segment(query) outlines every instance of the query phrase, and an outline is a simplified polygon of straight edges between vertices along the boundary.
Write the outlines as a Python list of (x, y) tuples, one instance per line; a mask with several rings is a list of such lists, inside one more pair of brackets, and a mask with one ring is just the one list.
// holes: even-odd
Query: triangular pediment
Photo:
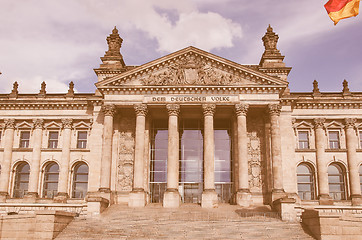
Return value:
[(117, 75), (96, 83), (97, 89), (127, 86), (127, 87), (136, 86), (227, 86), (287, 86), (288, 82), (280, 79), (276, 77), (270, 76), (258, 70), (257, 67), (242, 65), (193, 47), (189, 47), (170, 54)]

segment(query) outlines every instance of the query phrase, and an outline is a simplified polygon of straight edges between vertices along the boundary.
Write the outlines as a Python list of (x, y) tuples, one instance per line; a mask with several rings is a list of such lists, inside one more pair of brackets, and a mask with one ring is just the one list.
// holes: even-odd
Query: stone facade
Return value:
[[(291, 215), (288, 219), (299, 219), (303, 209), (321, 205), (333, 205), (360, 209), (361, 204), (362, 122), (362, 94), (350, 91), (345, 80), (342, 92), (328, 93), (320, 92), (317, 80), (313, 84), (313, 91), (309, 93), (292, 93), (288, 87), (288, 75), (291, 70), (283, 61), (284, 57), (277, 48), (278, 35), (269, 26), (263, 39), (265, 50), (258, 65), (241, 65), (193, 47), (189, 47), (139, 66), (127, 66), (120, 52), (122, 41), (115, 27), (107, 40), (109, 48), (102, 59), (102, 64), (95, 71), (98, 77), (96, 93), (74, 93), (74, 83), (69, 83), (69, 92), (62, 94), (51, 94), (46, 92), (46, 84), (42, 83), (39, 94), (23, 94), (18, 92), (18, 83), (14, 83), (12, 93), (0, 95), (0, 162), (1, 166), (0, 185), (0, 201), (9, 207), (36, 203), (43, 207), (54, 204), (75, 205), (89, 204), (89, 216), (98, 215), (109, 204), (127, 203), (130, 207), (142, 207), (153, 202), (163, 203), (166, 208), (178, 207), (185, 201), (195, 202), (206, 208), (216, 208), (221, 201), (242, 206), (270, 205), (277, 211)], [(196, 143), (189, 147), (198, 157), (185, 159), (187, 141)], [(186, 161), (199, 161), (198, 169), (186, 168)], [(191, 171), (198, 171), (199, 181), (187, 181), (192, 175)], [(186, 138), (189, 133), (198, 134), (198, 139)], [(188, 122), (196, 123), (195, 127), (188, 127)]]

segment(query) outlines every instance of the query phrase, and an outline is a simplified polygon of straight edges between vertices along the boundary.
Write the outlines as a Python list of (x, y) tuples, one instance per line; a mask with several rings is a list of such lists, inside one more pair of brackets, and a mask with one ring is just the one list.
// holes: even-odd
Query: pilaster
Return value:
[(0, 181), (0, 202), (5, 202), (6, 199), (9, 195), (9, 191), (8, 191), (11, 167), (12, 155), (14, 136), (15, 123), (15, 119), (5, 119), (4, 122), (5, 133), (4, 142), (4, 151), (3, 160), (1, 168)]
[(345, 121), (346, 140), (347, 150), (347, 158), (349, 174), (350, 185), (351, 193), (351, 197), (352, 205), (362, 205), (361, 191), (360, 186), (360, 178), (358, 170), (358, 164), (356, 151), (357, 141), (358, 140), (356, 135), (355, 128), (356, 119), (354, 118), (346, 118)]
[(44, 119), (34, 119), (33, 122), (33, 148), (31, 166), (29, 180), (29, 185), (28, 192), (25, 197), (27, 200), (31, 201), (35, 201), (35, 200), (39, 195), (38, 191), (39, 183), (40, 166), (41, 156), (42, 133), (44, 123)]
[(69, 197), (68, 192), (68, 181), (69, 169), (70, 159), (71, 137), (71, 131), (72, 127), (73, 119), (63, 119), (61, 120), (62, 124), (62, 131), (63, 139), (62, 148), (61, 161), (59, 177), (58, 192), (57, 196), (54, 199), (54, 201), (59, 202), (66, 202), (68, 197)]
[(315, 118), (314, 121), (315, 132), (316, 148), (317, 175), (318, 181), (318, 186), (319, 192), (318, 197), (320, 205), (329, 205), (333, 204), (333, 201), (329, 195), (328, 176), (327, 165), (325, 153), (325, 132), (324, 127), (325, 119), (323, 118)]

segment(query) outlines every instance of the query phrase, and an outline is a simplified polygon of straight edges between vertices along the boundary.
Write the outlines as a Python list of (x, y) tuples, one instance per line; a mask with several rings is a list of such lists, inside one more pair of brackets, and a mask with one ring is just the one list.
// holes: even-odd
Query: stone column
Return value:
[(178, 119), (178, 115), (181, 107), (177, 104), (169, 104), (166, 105), (168, 112), (169, 116), (168, 127), (168, 148), (167, 171), (167, 189), (165, 193), (164, 192), (163, 206), (167, 208), (174, 208), (179, 207), (181, 200), (180, 195), (178, 191), (179, 177), (179, 142)]
[(112, 151), (113, 129), (113, 117), (115, 113), (115, 105), (105, 105), (102, 109), (104, 113), (103, 139), (102, 149), (101, 168), (101, 179), (99, 191), (102, 192), (106, 193), (110, 193), (111, 172), (112, 158)]
[(358, 162), (356, 151), (358, 141), (354, 127), (355, 128), (356, 119), (352, 118), (346, 118), (345, 120), (345, 124), (347, 152), (347, 158), (349, 174), (350, 185), (351, 193), (351, 197), (352, 205), (360, 205), (362, 204), (360, 184), (360, 179), (359, 175)]
[(246, 207), (250, 206), (251, 196), (249, 187), (248, 164), (248, 147), (247, 149), (248, 142), (246, 121), (246, 117), (249, 106), (248, 104), (235, 104), (235, 110), (237, 118), (237, 143), (238, 153), (236, 161), (238, 162), (238, 190), (236, 194), (236, 203), (240, 206)]
[(314, 121), (315, 134), (316, 156), (317, 170), (318, 186), (319, 192), (318, 196), (319, 202), (322, 205), (326, 205), (333, 204), (333, 200), (330, 198), (329, 193), (328, 178), (327, 163), (325, 153), (325, 134), (324, 125), (325, 119), (323, 118), (315, 118)]
[(9, 194), (9, 183), (11, 167), (12, 158), (12, 154), (14, 137), (15, 119), (4, 119), (4, 126), (5, 130), (4, 139), (4, 149), (3, 160), (1, 168), (0, 181), (0, 202), (5, 202), (5, 201)]
[(281, 110), (281, 106), (278, 104), (269, 104), (268, 107), (270, 117), (271, 139), (271, 149), (272, 157), (271, 155), (272, 163), (273, 184), (272, 195), (272, 202), (280, 198), (285, 197), (285, 194), (283, 186), (283, 171), (282, 167), (281, 146), (281, 138), (279, 122), (279, 118)]
[(53, 199), (57, 202), (66, 202), (67, 198), (69, 197), (68, 194), (68, 183), (69, 169), (70, 159), (71, 137), (71, 131), (73, 120), (71, 119), (62, 119), (62, 127), (63, 129), (62, 133), (63, 137), (62, 148), (61, 161), (59, 177), (58, 189), (58, 193), (56, 197)]
[(147, 196), (144, 190), (144, 171), (145, 161), (144, 157), (145, 141), (145, 126), (147, 110), (147, 105), (143, 104), (135, 104), (134, 107), (136, 114), (136, 124), (135, 143), (134, 166), (133, 185), (133, 189), (129, 196), (129, 204), (127, 204), (131, 207), (145, 207), (147, 200)]
[(34, 119), (33, 122), (33, 138), (32, 136), (33, 147), (31, 165), (29, 179), (29, 185), (28, 192), (26, 197), (34, 200), (39, 195), (38, 190), (39, 185), (40, 169), (41, 155), (42, 133), (44, 121), (43, 119)]
[(218, 206), (218, 201), (217, 194), (215, 190), (215, 185), (214, 178), (215, 180), (214, 171), (214, 152), (215, 148), (214, 141), (214, 129), (213, 116), (216, 108), (216, 104), (204, 104), (202, 105), (204, 117), (204, 152), (203, 150), (204, 156), (204, 190), (202, 194), (202, 199), (201, 206), (205, 208), (214, 208)]

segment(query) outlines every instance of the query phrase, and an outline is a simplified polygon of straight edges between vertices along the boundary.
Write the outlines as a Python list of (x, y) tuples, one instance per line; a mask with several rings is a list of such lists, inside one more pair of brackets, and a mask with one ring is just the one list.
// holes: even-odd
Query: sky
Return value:
[(0, 0), (0, 73), (0, 93), (10, 93), (14, 81), (19, 82), (19, 93), (38, 93), (42, 81), (46, 81), (48, 93), (67, 92), (69, 82), (74, 81), (76, 92), (89, 93), (94, 92), (97, 79), (93, 69), (99, 67), (102, 57), (107, 49), (106, 38), (116, 25), (123, 40), (121, 51), (126, 65), (140, 65), (189, 46), (193, 46), (241, 64), (258, 64), (264, 49), (262, 39), (269, 24), (279, 36), (278, 48), (285, 57), (284, 61), (292, 70), (288, 77), (291, 92), (312, 92), (312, 82), (316, 79), (322, 92), (341, 92), (343, 79), (348, 80), (350, 91), (362, 92), (362, 16), (341, 20), (335, 27), (323, 7), (327, 0), (253, 0), (76, 0)]

